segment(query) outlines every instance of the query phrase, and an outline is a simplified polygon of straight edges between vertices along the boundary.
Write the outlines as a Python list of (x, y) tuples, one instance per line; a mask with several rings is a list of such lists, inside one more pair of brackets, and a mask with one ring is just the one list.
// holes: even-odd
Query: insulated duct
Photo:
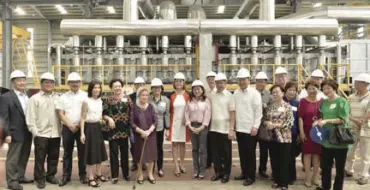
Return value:
[(117, 34), (130, 36), (149, 35), (153, 36), (162, 35), (183, 35), (196, 34), (200, 32), (204, 32), (219, 35), (304, 35), (337, 35), (338, 27), (338, 21), (334, 19), (317, 19), (313, 20), (309, 19), (303, 20), (300, 19), (294, 20), (287, 19), (283, 20), (282, 19), (271, 21), (249, 20), (225, 19), (215, 19), (199, 20), (189, 19), (167, 20), (147, 20), (127, 21), (117, 20), (95, 19), (67, 19), (61, 21), (61, 32), (65, 35), (79, 35), (83, 36), (88, 35), (117, 35)]

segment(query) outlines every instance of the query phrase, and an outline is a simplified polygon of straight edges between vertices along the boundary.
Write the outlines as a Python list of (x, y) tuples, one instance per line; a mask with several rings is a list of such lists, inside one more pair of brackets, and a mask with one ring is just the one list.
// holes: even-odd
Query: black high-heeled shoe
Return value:
[(102, 175), (98, 176), (100, 175), (96, 175), (96, 179), (102, 182), (105, 182), (109, 180), (109, 179), (105, 177)]
[(148, 176), (148, 181), (152, 184), (156, 184), (156, 179), (150, 179)]
[(144, 183), (144, 180), (139, 180), (138, 178), (137, 183), (141, 185)]
[(88, 186), (96, 188), (96, 187), (100, 187), (100, 184), (94, 179), (89, 179), (88, 182)]

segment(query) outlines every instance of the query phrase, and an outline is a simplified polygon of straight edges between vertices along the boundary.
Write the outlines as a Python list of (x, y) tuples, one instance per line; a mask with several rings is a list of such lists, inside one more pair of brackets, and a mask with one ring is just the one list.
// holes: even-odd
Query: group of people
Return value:
[[(269, 80), (265, 72), (260, 72), (255, 76), (256, 84), (255, 88), (249, 86), (252, 78), (247, 69), (243, 68), (238, 71), (237, 76), (239, 88), (232, 93), (226, 89), (227, 77), (222, 73), (208, 72), (206, 79), (208, 86), (199, 80), (193, 81), (190, 92), (186, 91), (185, 76), (181, 73), (175, 73), (173, 84), (174, 91), (167, 97), (163, 95), (164, 85), (158, 77), (151, 81), (151, 90), (147, 89), (143, 78), (137, 77), (134, 82), (136, 92), (129, 95), (123, 91), (124, 83), (121, 79), (113, 79), (108, 83), (113, 95), (102, 97), (102, 84), (98, 81), (89, 82), (87, 93), (81, 90), (81, 76), (74, 72), (70, 73), (67, 80), (71, 90), (59, 96), (54, 92), (55, 77), (50, 73), (41, 74), (41, 90), (30, 98), (25, 94), (26, 82), (26, 75), (18, 70), (13, 71), (10, 78), (13, 89), (0, 97), (0, 115), (4, 121), (5, 142), (9, 144), (6, 165), (6, 174), (8, 189), (23, 190), (22, 183), (34, 183), (24, 176), (33, 139), (35, 148), (35, 158), (34, 179), (38, 188), (45, 188), (45, 182), (62, 186), (70, 182), (72, 169), (72, 157), (75, 141), (77, 145), (80, 182), (96, 188), (110, 179), (102, 174), (101, 163), (108, 159), (104, 141), (109, 141), (109, 155), (112, 183), (117, 184), (120, 165), (124, 180), (129, 181), (129, 149), (133, 158), (133, 170), (137, 170), (137, 184), (144, 184), (143, 171), (147, 170), (148, 181), (153, 184), (157, 183), (154, 174), (163, 177), (163, 142), (166, 137), (172, 144), (173, 174), (178, 177), (187, 172), (184, 166), (185, 154), (185, 143), (191, 141), (193, 162), (193, 178), (201, 180), (205, 178), (205, 171), (213, 162), (214, 174), (210, 180), (226, 183), (230, 180), (232, 161), (232, 141), (236, 138), (239, 151), (241, 174), (233, 179), (244, 181), (242, 185), (249, 186), (256, 182), (256, 147), (259, 142), (260, 159), (258, 173), (261, 178), (269, 178), (266, 172), (268, 157), (270, 157), (273, 181), (272, 188), (285, 190), (296, 181), (296, 157), (302, 152), (306, 176), (304, 185), (311, 188), (312, 182), (319, 189), (331, 189), (331, 170), (335, 162), (336, 173), (333, 189), (338, 190), (343, 189), (344, 176), (350, 176), (354, 174), (353, 165), (356, 146), (360, 146), (361, 168), (358, 184), (366, 184), (369, 173), (370, 128), (367, 122), (370, 117), (370, 93), (368, 89), (370, 82), (370, 74), (361, 74), (355, 80), (355, 92), (347, 100), (338, 95), (338, 83), (330, 78), (325, 80), (322, 70), (315, 70), (300, 92), (298, 84), (288, 81), (287, 70), (279, 66), (275, 72), (275, 84), (267, 90)], [(312, 140), (310, 132), (313, 127), (327, 128), (329, 132), (336, 126), (344, 127), (351, 123), (357, 137), (354, 146), (332, 144), (326, 137), (320, 144)], [(63, 146), (63, 176), (59, 181), (56, 177), (61, 138)], [(321, 185), (319, 181), (320, 165), (322, 174)], [(47, 157), (47, 170), (45, 173), (44, 164)]]

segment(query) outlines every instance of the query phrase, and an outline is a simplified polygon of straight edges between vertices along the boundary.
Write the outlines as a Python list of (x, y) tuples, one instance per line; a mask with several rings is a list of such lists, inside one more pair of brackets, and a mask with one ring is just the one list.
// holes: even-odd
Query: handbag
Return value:
[(339, 125), (336, 125), (332, 130), (329, 137), (329, 142), (333, 144), (340, 145), (346, 145), (353, 144), (355, 141), (355, 137), (350, 129), (348, 128), (343, 127)]

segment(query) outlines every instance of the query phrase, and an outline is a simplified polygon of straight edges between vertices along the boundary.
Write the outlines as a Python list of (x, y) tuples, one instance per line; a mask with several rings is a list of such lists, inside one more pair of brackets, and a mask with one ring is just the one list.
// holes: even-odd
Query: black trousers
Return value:
[[(38, 182), (39, 182), (43, 181), (45, 176), (47, 177), (53, 177), (56, 175), (57, 171), (57, 167), (59, 159), (60, 143), (60, 138), (35, 137), (34, 140), (34, 144), (35, 148), (34, 152), (35, 156), (34, 177), (34, 179)], [(45, 165), (45, 159), (47, 159), (47, 169), (46, 176), (45, 174), (44, 163)]]
[(335, 164), (336, 172), (335, 179), (333, 187), (333, 190), (343, 190), (344, 177), (344, 173), (347, 154), (348, 149), (334, 149), (322, 147), (321, 165), (322, 173), (322, 187), (325, 189), (331, 189), (331, 174), (334, 158), (335, 160)]
[(81, 177), (85, 177), (86, 175), (86, 165), (84, 161), (85, 145), (81, 143), (80, 138), (81, 133), (78, 131), (74, 134), (67, 126), (63, 126), (62, 134), (63, 146), (64, 150), (63, 161), (63, 177), (70, 179), (71, 177), (72, 171), (72, 167), (73, 159), (72, 161), (75, 140), (76, 141), (78, 154), (78, 160), (79, 176)]
[(270, 158), (270, 165), (272, 165), (271, 154), (271, 145), (272, 143), (268, 141), (260, 140), (258, 140), (259, 144), (260, 157), (259, 164), (259, 170), (258, 168), (259, 173), (265, 173), (267, 169), (267, 163), (269, 156)]
[(278, 143), (274, 142), (271, 149), (272, 151), (272, 156), (271, 154), (272, 160), (272, 166), (274, 182), (278, 184), (279, 186), (284, 187), (288, 187), (289, 179), (289, 168), (288, 170), (289, 164), (289, 163), (291, 143)]
[(6, 178), (8, 186), (19, 184), (19, 180), (25, 177), (25, 173), (27, 166), (31, 149), (32, 141), (32, 134), (30, 133), (26, 133), (22, 142), (16, 142), (14, 141), (9, 144), (9, 148), (7, 154), (5, 168), (6, 166)]
[(246, 179), (250, 179), (255, 181), (256, 177), (256, 148), (257, 140), (256, 136), (250, 136), (252, 135), (246, 133), (236, 132), (236, 134), (238, 145), (239, 154), (240, 162), (242, 173), (246, 178)]
[(231, 140), (228, 139), (228, 134), (224, 134), (210, 131), (209, 133), (210, 135), (210, 140), (212, 144), (212, 155), (215, 173), (216, 175), (220, 175), (224, 176), (229, 177), (230, 173), (231, 173), (232, 155), (232, 144)]
[(128, 177), (129, 175), (128, 156), (128, 138), (123, 138), (125, 139), (117, 139), (109, 141), (110, 157), (110, 162), (111, 172), (112, 178), (118, 178), (119, 174), (119, 161), (118, 156), (120, 150), (120, 156), (121, 160), (120, 161), (122, 172), (124, 177)]
[(158, 152), (157, 167), (158, 171), (162, 169), (163, 167), (163, 148), (164, 134), (164, 130), (160, 131), (158, 131), (156, 132), (157, 136), (157, 154)]
[[(207, 140), (207, 167), (210, 167), (212, 164), (212, 145), (210, 140)], [(210, 134), (208, 131), (207, 137), (207, 139), (210, 139)], [(210, 129), (211, 123), (210, 123), (208, 127), (208, 130)]]
[(289, 167), (288, 165), (289, 171), (289, 181), (293, 182), (296, 181), (297, 177), (296, 168), (296, 155), (297, 143), (296, 138), (293, 138), (291, 145), (289, 159)]

